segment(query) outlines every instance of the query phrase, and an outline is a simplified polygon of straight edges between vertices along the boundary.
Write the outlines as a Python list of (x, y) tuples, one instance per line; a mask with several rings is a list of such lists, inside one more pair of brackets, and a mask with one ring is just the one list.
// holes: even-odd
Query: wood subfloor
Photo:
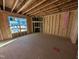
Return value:
[(39, 34), (32, 34), (17, 38), (18, 39), (13, 42), (1, 48), (0, 49), (0, 59), (76, 59), (76, 49), (75, 44), (74, 46), (68, 38), (65, 38), (51, 35), (38, 33)]

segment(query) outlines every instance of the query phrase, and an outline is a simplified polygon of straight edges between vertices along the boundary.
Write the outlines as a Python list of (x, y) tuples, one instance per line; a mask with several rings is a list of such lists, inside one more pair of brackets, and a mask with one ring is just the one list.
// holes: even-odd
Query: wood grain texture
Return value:
[(54, 34), (55, 26), (55, 16), (53, 14), (53, 18), (52, 21), (53, 19), (53, 23), (52, 26), (53, 24), (53, 29), (52, 34)]
[(52, 34), (52, 16), (50, 14), (49, 18), (50, 18), (49, 22), (50, 20), (50, 34)]
[(28, 28), (27, 32), (29, 33), (32, 33), (32, 21), (30, 16), (26, 16), (27, 22), (27, 30)]
[[(45, 23), (46, 23), (47, 20), (47, 24), (44, 25), (45, 26), (45, 28), (47, 30), (45, 33), (48, 33), (48, 34), (58, 35), (59, 36), (67, 37), (70, 38), (73, 37), (73, 34), (74, 34), (74, 39), (73, 40), (76, 40), (76, 37), (77, 37), (77, 32), (76, 31), (77, 31), (77, 26), (76, 26), (77, 24), (75, 24), (77, 20), (77, 10), (67, 11), (67, 12), (62, 12), (62, 13), (55, 13), (56, 14), (48, 15), (44, 17), (45, 19), (46, 20)], [(76, 29), (73, 30), (74, 26), (76, 27)], [(73, 31), (75, 31), (75, 34), (74, 33), (72, 34)], [(49, 23), (51, 23), (49, 24)], [(71, 40), (72, 40), (72, 39)]]
[[(73, 20), (71, 30), (70, 37), (72, 42), (75, 43), (77, 42), (75, 41), (79, 39), (77, 39), (78, 31), (78, 13), (77, 15), (78, 11), (72, 11), (70, 12), (74, 14), (72, 14), (73, 16)], [(75, 20), (74, 21), (74, 19), (75, 19)]]
[(59, 21), (59, 14), (56, 14), (56, 24), (55, 28), (56, 26), (55, 31), (55, 35), (59, 34), (58, 33)]
[(45, 18), (43, 16), (43, 32), (45, 32)]
[(3, 39), (8, 39), (12, 38), (12, 37), (9, 26), (8, 19), (7, 17), (9, 16), (5, 13), (0, 13), (0, 27)]
[(49, 16), (47, 16), (47, 33), (49, 33)]
[(32, 34), (25, 36), (17, 38), (16, 39), (15, 41), (1, 48), (0, 49), (0, 59), (76, 59), (76, 57), (77, 51), (76, 53), (77, 49), (76, 51), (76, 46), (72, 44), (68, 38), (67, 38), (56, 36), (45, 34), (39, 33), (35, 33), (37, 34)]

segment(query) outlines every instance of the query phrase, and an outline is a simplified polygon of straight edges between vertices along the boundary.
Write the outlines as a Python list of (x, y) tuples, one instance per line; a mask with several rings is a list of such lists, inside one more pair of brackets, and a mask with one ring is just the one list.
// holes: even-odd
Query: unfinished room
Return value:
[(0, 59), (78, 59), (78, 0), (0, 0)]

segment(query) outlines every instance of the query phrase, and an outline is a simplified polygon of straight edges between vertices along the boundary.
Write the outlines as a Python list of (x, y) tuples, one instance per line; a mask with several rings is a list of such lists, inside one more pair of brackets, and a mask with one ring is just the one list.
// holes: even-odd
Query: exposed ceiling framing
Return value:
[(18, 13), (22, 11), (23, 9), (28, 7), (34, 0), (29, 0), (16, 12)]
[(5, 0), (3, 0), (3, 10), (5, 10)]
[(39, 16), (46, 15), (59, 12), (67, 11), (75, 9), (79, 8), (78, 7), (78, 1), (76, 0), (0, 0), (0, 4), (1, 10), (9, 11), (10, 12), (19, 14), (28, 15), (33, 15), (37, 16), (38, 15)]
[(44, 0), (40, 2), (28, 10), (24, 12), (23, 13), (23, 14), (26, 13), (31, 10), (38, 6), (46, 1), (47, 0)]
[(18, 3), (19, 1), (20, 0), (15, 0), (15, 2), (11, 11), (12, 13)]
[(44, 7), (39, 8), (32, 12), (30, 13), (33, 13), (37, 11), (42, 9), (43, 8), (44, 8), (58, 1), (59, 0), (56, 0), (52, 2), (43, 6)]
[(69, 0), (65, 2), (63, 2), (60, 4), (58, 4), (54, 6), (43, 9), (42, 8), (38, 10), (40, 11), (33, 13), (35, 14), (39, 13), (43, 11), (46, 11), (53, 8), (53, 9), (57, 7), (58, 9), (58, 5), (59, 6), (68, 2), (71, 2)]

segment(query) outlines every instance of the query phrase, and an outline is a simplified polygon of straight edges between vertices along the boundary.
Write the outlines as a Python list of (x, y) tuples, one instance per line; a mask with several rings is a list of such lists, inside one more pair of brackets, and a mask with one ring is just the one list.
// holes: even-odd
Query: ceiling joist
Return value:
[(59, 10), (58, 8), (54, 8), (48, 11), (43, 11), (39, 13), (33, 14), (32, 15), (42, 14), (42, 12), (46, 14), (47, 13), (56, 11), (60, 11)]
[(37, 11), (39, 12), (35, 12), (32, 14), (35, 14), (39, 13), (43, 11), (47, 11), (48, 10), (56, 7), (66, 3), (71, 1), (69, 0), (60, 4), (58, 4), (52, 7), (45, 9)]
[(56, 0), (40, 8), (35, 10), (36, 11), (30, 12), (33, 13), (37, 11), (46, 7), (58, 1), (59, 0)]
[(12, 13), (18, 3), (19, 1), (20, 0), (16, 0), (12, 9), (11, 11)]
[(12, 13), (22, 14), (27, 15), (32, 15), (36, 16), (39, 15), (46, 15), (58, 12), (63, 12), (73, 10), (78, 8), (78, 1), (76, 0), (0, 0), (1, 10), (8, 11)]
[(5, 10), (5, 0), (3, 0), (3, 10)]
[[(45, 12), (46, 13), (42, 14), (43, 12), (41, 12), (37, 14), (31, 14), (34, 15), (47, 15), (59, 12), (63, 12), (71, 10), (73, 10), (73, 8), (76, 9), (77, 7), (78, 6), (74, 3), (73, 3), (69, 5), (73, 5), (71, 6), (67, 5), (61, 8), (61, 11), (59, 8), (55, 8), (54, 10), (54, 8), (50, 10), (46, 11)], [(68, 6), (69, 6), (69, 7), (68, 8)]]
[(23, 2), (25, 0), (19, 0), (19, 4), (17, 4), (16, 8), (20, 7), (20, 6)]
[(21, 12), (21, 11), (29, 6), (34, 0), (28, 0), (17, 12), (17, 13)]
[(45, 2), (47, 0), (43, 0), (37, 4), (28, 10), (22, 13), (24, 14), (35, 8)]

